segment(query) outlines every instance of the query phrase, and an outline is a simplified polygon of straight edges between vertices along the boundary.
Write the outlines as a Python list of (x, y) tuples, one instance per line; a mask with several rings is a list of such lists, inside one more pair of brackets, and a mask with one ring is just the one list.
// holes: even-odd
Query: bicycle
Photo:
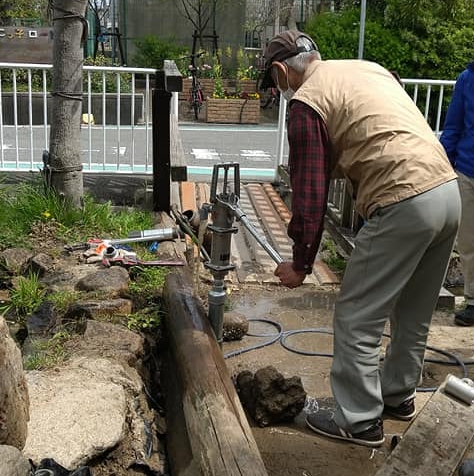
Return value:
[(277, 109), (279, 107), (280, 97), (280, 96), (279, 92), (277, 88), (270, 88), (270, 90), (269, 91), (265, 91), (265, 94), (262, 94), (261, 99), (261, 108), (264, 109), (272, 109), (274, 105)]
[(192, 84), (190, 90), (189, 89), (188, 103), (191, 109), (193, 110), (195, 119), (198, 120), (200, 111), (202, 107), (204, 100), (204, 96), (200, 82), (197, 76), (198, 69), (195, 62), (195, 59), (201, 57), (206, 53), (203, 51), (201, 52), (185, 56), (178, 59), (190, 59), (191, 63), (189, 66), (189, 70), (191, 74), (192, 80)]

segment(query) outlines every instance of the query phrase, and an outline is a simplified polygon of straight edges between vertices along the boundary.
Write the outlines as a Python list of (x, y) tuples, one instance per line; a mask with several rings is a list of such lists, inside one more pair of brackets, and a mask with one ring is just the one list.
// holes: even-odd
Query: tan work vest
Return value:
[(386, 69), (374, 63), (361, 60), (327, 60), (310, 63), (304, 75), (303, 83), (293, 98), (308, 104), (319, 114), (327, 128), (330, 142), (333, 176), (345, 177), (350, 182), (356, 201), (356, 209), (364, 218), (368, 217), (378, 208), (401, 201), (431, 189), (456, 177), (442, 146), (414, 102)]

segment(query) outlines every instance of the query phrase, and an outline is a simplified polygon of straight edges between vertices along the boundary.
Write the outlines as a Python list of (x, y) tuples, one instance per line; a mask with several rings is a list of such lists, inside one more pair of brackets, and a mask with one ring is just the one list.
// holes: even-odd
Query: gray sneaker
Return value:
[(403, 402), (397, 407), (393, 407), (386, 405), (384, 407), (384, 414), (400, 420), (406, 421), (410, 421), (414, 417), (416, 413), (415, 404), (415, 398), (411, 397)]
[(463, 326), (474, 326), (474, 305), (467, 305), (465, 309), (462, 310), (455, 313), (455, 318), (454, 320), (456, 325)]
[(319, 434), (332, 438), (347, 441), (356, 444), (371, 447), (378, 447), (382, 445), (385, 440), (383, 432), (383, 423), (381, 419), (377, 419), (368, 429), (357, 433), (351, 433), (339, 427), (334, 421), (332, 411), (324, 410), (320, 410), (316, 413), (311, 414), (306, 417), (306, 422), (309, 428)]

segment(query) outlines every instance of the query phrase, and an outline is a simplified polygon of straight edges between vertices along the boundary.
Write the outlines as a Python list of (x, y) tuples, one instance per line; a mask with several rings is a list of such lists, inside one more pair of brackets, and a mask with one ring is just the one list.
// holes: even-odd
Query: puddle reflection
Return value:
[(309, 292), (298, 296), (290, 296), (283, 298), (278, 301), (279, 305), (283, 307), (287, 307), (300, 310), (318, 308), (318, 309), (333, 310), (335, 302), (337, 297), (337, 293), (317, 292)]

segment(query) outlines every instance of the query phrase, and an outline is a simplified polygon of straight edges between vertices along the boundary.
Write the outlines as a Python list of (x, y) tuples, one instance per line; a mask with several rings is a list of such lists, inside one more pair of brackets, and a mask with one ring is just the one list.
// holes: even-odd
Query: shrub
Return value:
[(177, 60), (187, 54), (187, 49), (183, 46), (177, 45), (172, 39), (164, 40), (159, 38), (154, 35), (146, 35), (135, 42), (137, 52), (132, 60), (133, 64), (138, 67), (159, 69), (163, 68), (164, 60)]
[[(126, 73), (104, 72), (106, 73), (98, 72), (91, 72), (90, 74), (91, 92), (117, 92), (117, 78), (119, 75), (120, 81), (120, 93), (126, 93), (131, 91), (131, 74)], [(95, 59), (91, 57), (85, 58), (84, 65), (95, 66), (119, 66), (118, 64), (114, 64), (111, 59), (101, 55), (97, 55)], [(88, 74), (83, 74), (83, 90), (86, 94), (88, 90)]]

